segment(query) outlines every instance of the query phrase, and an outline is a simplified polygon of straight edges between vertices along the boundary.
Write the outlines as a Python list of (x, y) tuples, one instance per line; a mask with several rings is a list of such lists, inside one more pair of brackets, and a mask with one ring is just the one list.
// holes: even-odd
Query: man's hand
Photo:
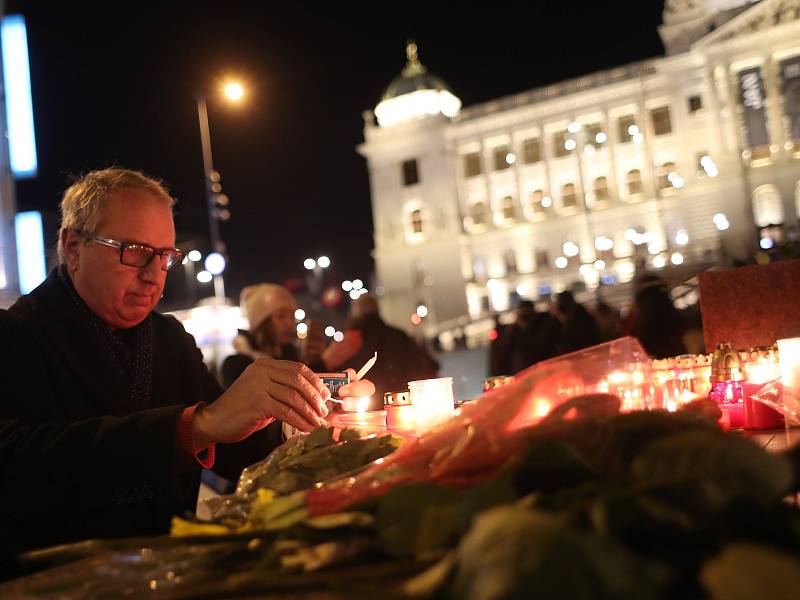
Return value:
[(373, 383), (367, 379), (365, 379), (354, 381), (356, 374), (355, 370), (348, 368), (346, 370), (351, 382), (340, 387), (338, 391), (340, 398), (353, 397), (359, 397), (372, 396), (376, 391)]
[(262, 358), (251, 364), (229, 389), (212, 404), (196, 412), (193, 422), (194, 441), (198, 448), (206, 448), (215, 443), (231, 443), (240, 441), (277, 419), (285, 422), (303, 431), (310, 431), (316, 427), (327, 424), (324, 418), (328, 413), (325, 403), (330, 397), (330, 392), (318, 377), (307, 367), (300, 363)]
[(345, 333), (342, 342), (333, 342), (326, 348), (322, 355), (322, 359), (325, 364), (326, 368), (332, 371), (336, 371), (351, 358), (359, 352), (362, 344), (362, 333), (358, 330), (349, 330)]

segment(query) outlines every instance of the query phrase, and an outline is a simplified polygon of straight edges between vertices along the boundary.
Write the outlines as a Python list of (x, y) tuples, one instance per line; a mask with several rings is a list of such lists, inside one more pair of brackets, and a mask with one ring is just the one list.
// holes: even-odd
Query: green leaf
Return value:
[(613, 540), (567, 526), (564, 521), (555, 515), (518, 506), (503, 506), (482, 513), (457, 549), (457, 568), (451, 592), (452, 597), (466, 600), (548, 598), (593, 598), (614, 600), (625, 598), (656, 599), (659, 584), (663, 581), (663, 572), (648, 563), (638, 560)]
[(700, 573), (700, 580), (713, 600), (751, 600), (755, 598), (767, 598), (771, 600), (796, 600), (800, 591), (800, 559), (795, 555), (786, 554), (763, 545), (738, 543), (726, 547), (721, 554), (707, 561), (703, 566)]
[(696, 482), (696, 492), (705, 494), (709, 502), (719, 507), (725, 506), (737, 498), (745, 498), (765, 504), (779, 501), (789, 490), (793, 475), (789, 464), (783, 457), (768, 453), (753, 442), (734, 434), (726, 434), (716, 431), (695, 430), (676, 433), (658, 440), (647, 446), (631, 465), (632, 474), (641, 481), (656, 484), (687, 480)]
[(394, 488), (386, 493), (378, 502), (376, 518), (376, 526), (384, 549), (393, 556), (419, 556), (447, 548), (455, 539), (461, 528), (459, 509), (460, 496), (455, 490), (427, 483), (423, 483)]
[(305, 439), (304, 444), (305, 449), (309, 450), (321, 447), (333, 445), (334, 441), (333, 436), (334, 428), (318, 427), (311, 432)]

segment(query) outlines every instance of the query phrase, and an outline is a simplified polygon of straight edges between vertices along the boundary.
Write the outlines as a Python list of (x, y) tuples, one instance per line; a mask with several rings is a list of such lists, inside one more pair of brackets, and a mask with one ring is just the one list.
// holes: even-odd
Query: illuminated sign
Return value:
[(37, 161), (30, 79), (26, 27), (24, 18), (20, 15), (12, 15), (3, 18), (0, 22), (0, 43), (2, 47), (2, 64), (9, 150), (11, 171), (16, 178), (33, 177), (37, 172)]
[(43, 229), (41, 213), (37, 211), (18, 212), (15, 216), (15, 231), (20, 293), (27, 294), (40, 284), (46, 277), (46, 268)]

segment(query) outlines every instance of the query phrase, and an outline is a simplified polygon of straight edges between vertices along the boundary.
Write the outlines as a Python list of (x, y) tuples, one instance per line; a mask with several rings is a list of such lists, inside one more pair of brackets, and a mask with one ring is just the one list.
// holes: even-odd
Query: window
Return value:
[(782, 199), (779, 190), (773, 185), (763, 185), (754, 190), (752, 198), (753, 213), (756, 226), (760, 228), (783, 224), (785, 216)]
[(635, 169), (628, 171), (626, 178), (628, 193), (630, 195), (642, 194), (643, 189), (642, 184), (641, 173), (639, 169)]
[(536, 189), (530, 195), (529, 200), (531, 209), (534, 214), (544, 214), (546, 209), (550, 204), (550, 199), (545, 200), (546, 197), (542, 189)]
[(694, 115), (698, 112), (702, 110), (703, 106), (702, 97), (701, 95), (692, 95), (687, 99), (688, 105), (688, 110), (690, 115)]
[(562, 203), (562, 208), (566, 209), (573, 208), (577, 207), (577, 197), (575, 185), (572, 183), (563, 184), (561, 197)]
[(523, 141), (522, 150), (523, 160), (524, 164), (529, 164), (536, 163), (541, 161), (540, 146), (540, 140), (537, 138), (530, 138)]
[(610, 267), (615, 258), (614, 251), (614, 242), (610, 235), (599, 235), (594, 239), (595, 253), (596, 258), (605, 262), (608, 267)]
[(666, 106), (657, 108), (650, 111), (650, 115), (654, 133), (655, 136), (665, 135), (671, 133), (671, 123), (669, 107)]
[(402, 162), (402, 170), (403, 186), (410, 186), (419, 183), (418, 168), (416, 158)]
[(634, 115), (626, 115), (618, 118), (618, 128), (619, 142), (622, 143), (630, 142), (635, 134), (639, 131)]
[(499, 208), (500, 214), (503, 221), (514, 221), (516, 218), (516, 208), (514, 200), (512, 196), (506, 196), (500, 201)]
[(416, 209), (410, 212), (410, 218), (411, 232), (416, 235), (423, 235), (423, 217), (421, 209)]
[(536, 270), (545, 270), (549, 268), (551, 263), (548, 251), (540, 248), (535, 250), (534, 256), (535, 260), (535, 266)]
[(473, 257), (472, 265), (473, 277), (476, 283), (484, 283), (486, 280), (486, 262), (484, 257), (479, 255)]
[(509, 168), (513, 162), (513, 159), (510, 163), (507, 159), (510, 153), (507, 145), (495, 147), (493, 153), (493, 160), (494, 170), (501, 170)]
[(481, 174), (482, 172), (481, 158), (480, 153), (476, 152), (464, 155), (464, 167), (465, 177), (473, 177)]
[(506, 270), (506, 273), (513, 274), (517, 272), (517, 265), (516, 254), (513, 249), (509, 249), (504, 252), (503, 257)]
[(675, 162), (665, 162), (659, 167), (657, 175), (657, 183), (660, 190), (669, 189), (673, 187), (671, 177), (674, 179), (675, 175), (670, 176), (671, 173), (677, 173)]
[(569, 155), (574, 146), (573, 146), (567, 142), (575, 143), (570, 137), (568, 131), (561, 131), (553, 134), (554, 153), (556, 157), (563, 157)]
[(607, 142), (607, 136), (602, 131), (601, 124), (597, 123), (594, 123), (585, 125), (586, 134), (585, 132), (587, 142), (596, 148), (601, 148), (606, 140)]
[(596, 202), (603, 202), (608, 200), (609, 196), (608, 181), (605, 176), (601, 176), (594, 179), (593, 189)]
[(471, 217), (473, 226), (485, 226), (487, 223), (487, 213), (486, 204), (480, 201), (473, 204), (470, 209), (470, 217)]

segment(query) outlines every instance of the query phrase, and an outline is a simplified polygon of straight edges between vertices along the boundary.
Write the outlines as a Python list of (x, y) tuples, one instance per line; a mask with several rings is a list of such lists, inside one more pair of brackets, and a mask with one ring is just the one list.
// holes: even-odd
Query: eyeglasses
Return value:
[(88, 240), (120, 250), (119, 259), (121, 264), (136, 268), (145, 268), (151, 263), (155, 256), (159, 256), (161, 269), (165, 271), (169, 271), (182, 262), (185, 256), (184, 252), (176, 248), (155, 248), (147, 244), (136, 242), (120, 242), (112, 239), (100, 237), (78, 229), (77, 233)]

